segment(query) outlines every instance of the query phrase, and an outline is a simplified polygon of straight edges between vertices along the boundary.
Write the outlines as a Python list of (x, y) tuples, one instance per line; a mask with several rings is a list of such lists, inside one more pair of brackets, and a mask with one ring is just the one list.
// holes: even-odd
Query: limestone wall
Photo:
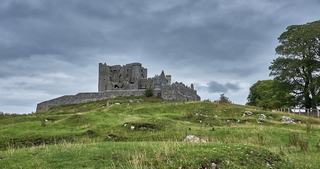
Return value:
[[(67, 95), (46, 101), (37, 104), (36, 112), (47, 110), (53, 106), (57, 106), (71, 104), (87, 103), (88, 102), (108, 99), (115, 98), (119, 96), (143, 96), (145, 93), (145, 89), (141, 89), (137, 90), (114, 90), (102, 92), (95, 92), (79, 93), (75, 95)], [(170, 100), (191, 101), (200, 101), (200, 96), (197, 95), (197, 91), (187, 86), (182, 83), (177, 83), (177, 82), (170, 85), (169, 84), (162, 86), (162, 89), (154, 89), (154, 96), (156, 97), (160, 96), (162, 98), (166, 100)]]
[(162, 87), (161, 97), (164, 99), (169, 100), (173, 100), (190, 101), (199, 101), (201, 100), (200, 96), (197, 95), (197, 91), (181, 83), (176, 82), (171, 85), (166, 85)]
[(73, 104), (86, 103), (91, 101), (95, 101), (113, 98), (120, 96), (142, 96), (145, 94), (145, 90), (117, 90), (115, 91), (97, 92), (79, 93), (75, 95), (67, 95), (53, 99), (39, 103), (37, 106), (36, 110), (37, 112), (47, 110), (51, 107), (56, 106), (62, 105)]

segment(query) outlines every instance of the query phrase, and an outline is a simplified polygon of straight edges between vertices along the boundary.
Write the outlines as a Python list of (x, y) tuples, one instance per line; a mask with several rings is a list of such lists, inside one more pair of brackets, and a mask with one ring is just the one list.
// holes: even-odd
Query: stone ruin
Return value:
[(157, 75), (152, 78), (147, 78), (147, 68), (142, 67), (141, 63), (133, 63), (122, 66), (119, 65), (109, 66), (105, 64), (99, 63), (99, 78), (98, 91), (101, 92), (112, 90), (135, 90), (151, 88), (154, 89), (160, 89), (167, 84), (171, 84), (171, 75), (165, 75), (163, 70), (159, 77)]
[(145, 90), (149, 88), (153, 89), (155, 98), (156, 97), (162, 98), (166, 100), (194, 101), (200, 101), (201, 99), (197, 92), (194, 88), (192, 83), (190, 87), (180, 82), (181, 83), (176, 82), (171, 84), (171, 75), (165, 75), (163, 70), (160, 75), (155, 75), (154, 77), (150, 78), (147, 77), (147, 69), (143, 67), (141, 63), (132, 63), (121, 66), (119, 65), (110, 66), (105, 63), (99, 63), (99, 71), (98, 88), (98, 92), (93, 92), (79, 93), (75, 95), (67, 95), (39, 103), (36, 110), (37, 112), (46, 110), (54, 106), (85, 103), (93, 101), (103, 100), (113, 98), (120, 96), (142, 96), (145, 94)]

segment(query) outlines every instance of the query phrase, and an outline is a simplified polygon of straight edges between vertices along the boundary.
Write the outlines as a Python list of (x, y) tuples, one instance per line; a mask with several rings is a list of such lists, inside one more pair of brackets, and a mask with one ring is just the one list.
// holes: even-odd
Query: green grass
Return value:
[[(267, 163), (274, 168), (320, 168), (320, 162), (317, 157), (320, 150), (320, 119), (279, 112), (272, 112), (261, 110), (255, 107), (230, 104), (223, 104), (207, 102), (190, 102), (166, 101), (161, 99), (142, 97), (121, 97), (115, 99), (93, 102), (84, 104), (53, 107), (47, 111), (26, 115), (0, 116), (0, 168), (180, 168), (195, 168), (208, 167), (213, 163), (217, 164), (219, 168), (268, 168)], [(182, 140), (188, 135), (194, 135), (208, 141), (207, 143), (186, 143)], [(282, 115), (290, 116), (301, 123), (287, 124), (280, 122)], [(256, 122), (260, 114), (264, 114), (269, 117), (260, 124)], [(243, 112), (247, 110), (253, 112), (252, 116), (242, 117)], [(113, 105), (107, 107), (106, 102)]]
[[(288, 168), (293, 167), (288, 162), (282, 161), (280, 156), (263, 149), (256, 150), (256, 147), (233, 144), (228, 145), (215, 143), (205, 144), (196, 144), (180, 142), (115, 142), (107, 144), (105, 143), (79, 143), (77, 144), (64, 142), (66, 143), (48, 146), (46, 145), (24, 149), (11, 149), (6, 152), (2, 162), (3, 166), (9, 166), (13, 168), (18, 168), (27, 166), (31, 168), (180, 168), (194, 168), (211, 166), (211, 163), (215, 163), (222, 168), (255, 168), (255, 166), (261, 166), (263, 169), (267, 162), (275, 167), (282, 168)], [(29, 159), (22, 163), (19, 159)]]

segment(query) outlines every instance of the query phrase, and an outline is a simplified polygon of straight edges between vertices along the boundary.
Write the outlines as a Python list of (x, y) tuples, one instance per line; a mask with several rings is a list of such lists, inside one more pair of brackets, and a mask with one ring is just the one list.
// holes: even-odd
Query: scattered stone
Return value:
[(91, 135), (95, 133), (94, 132), (93, 130), (87, 130), (86, 133), (87, 135)]
[(116, 105), (120, 105), (120, 103), (113, 103)]
[(288, 116), (282, 116), (282, 118), (281, 122), (284, 123), (291, 123), (295, 124), (294, 119)]
[(215, 169), (217, 166), (215, 163), (211, 163), (211, 167)]
[(135, 126), (131, 126), (131, 130), (134, 130)]
[(229, 119), (225, 120), (228, 122), (226, 123), (230, 123), (234, 121), (232, 120), (227, 120)]
[(273, 168), (271, 164), (267, 161), (266, 162), (266, 166), (270, 168)]
[(268, 116), (268, 118), (273, 119), (273, 117), (272, 116)]
[(133, 100), (129, 100), (130, 103), (133, 103)]
[(263, 121), (257, 120), (258, 125), (259, 124), (263, 123)]
[(198, 120), (199, 123), (203, 123), (202, 122), (201, 118), (200, 120)]
[(262, 114), (259, 116), (259, 120), (264, 120), (268, 117), (266, 115)]
[(237, 122), (238, 123), (240, 123), (242, 121), (238, 119)]
[(122, 126), (126, 127), (127, 125), (127, 123), (123, 123), (125, 124)]
[(243, 117), (247, 116), (251, 116), (253, 113), (250, 111), (246, 111), (243, 113)]
[(109, 139), (114, 138), (117, 136), (113, 134), (110, 134), (107, 136)]
[(109, 102), (106, 102), (106, 107), (108, 107), (110, 105)]
[(197, 137), (194, 135), (189, 135), (185, 137), (183, 141), (186, 142), (198, 142), (196, 143), (203, 142), (208, 142), (204, 139), (201, 139)]
[(45, 122), (48, 122), (48, 119), (45, 119)]
[(195, 116), (201, 116), (206, 118), (210, 118), (208, 117), (210, 116), (199, 113), (195, 113)]

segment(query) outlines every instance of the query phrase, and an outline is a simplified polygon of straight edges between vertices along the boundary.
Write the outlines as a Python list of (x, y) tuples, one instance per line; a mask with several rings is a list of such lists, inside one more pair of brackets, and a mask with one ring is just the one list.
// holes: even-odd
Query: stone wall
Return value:
[(147, 69), (143, 67), (141, 63), (132, 63), (121, 66), (120, 65), (116, 65), (110, 66), (105, 63), (104, 64), (100, 63), (99, 62), (99, 66), (98, 87), (98, 91), (101, 92), (109, 90), (132, 90), (139, 89), (139, 83), (141, 79), (147, 79)]
[(201, 100), (200, 96), (197, 95), (197, 91), (189, 87), (182, 83), (174, 82), (176, 83), (174, 83), (170, 85), (166, 85), (162, 87), (161, 96), (164, 99), (169, 100), (173, 100), (190, 101), (199, 101)]
[[(119, 96), (144, 96), (145, 92), (145, 89), (138, 90), (117, 90), (101, 92), (95, 92), (79, 93), (75, 95), (67, 95), (46, 101), (37, 104), (36, 112), (45, 111), (52, 107), (56, 106), (72, 104), (76, 104), (85, 103), (93, 101), (103, 100), (108, 99), (115, 98)], [(196, 91), (182, 83), (178, 83), (176, 82), (171, 85), (167, 84), (167, 85), (162, 86), (162, 90), (154, 89), (154, 96), (156, 97), (160, 96), (162, 98), (166, 100), (170, 100), (191, 101), (200, 101), (200, 97), (198, 96)]]
[[(145, 90), (119, 90), (115, 91), (97, 92), (79, 93), (75, 95), (67, 95), (53, 99), (46, 101), (37, 104), (36, 112), (47, 110), (51, 107), (56, 106), (71, 104), (87, 103), (88, 102), (102, 100), (113, 98), (120, 96), (142, 96), (145, 94)], [(160, 91), (155, 91), (155, 93), (159, 92)]]

